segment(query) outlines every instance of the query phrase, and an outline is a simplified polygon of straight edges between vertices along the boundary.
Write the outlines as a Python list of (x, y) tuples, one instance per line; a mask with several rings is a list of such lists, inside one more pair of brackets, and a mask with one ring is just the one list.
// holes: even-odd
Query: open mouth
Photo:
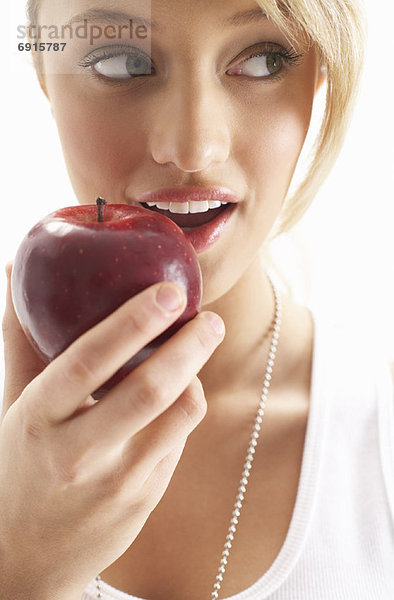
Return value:
[(212, 221), (231, 206), (233, 206), (230, 203), (226, 204), (222, 204), (218, 207), (214, 208), (209, 208), (201, 212), (189, 212), (184, 214), (176, 212), (172, 212), (168, 209), (158, 208), (156, 205), (150, 206), (146, 203), (141, 203), (142, 206), (154, 212), (157, 212), (169, 218), (185, 231), (199, 227)]

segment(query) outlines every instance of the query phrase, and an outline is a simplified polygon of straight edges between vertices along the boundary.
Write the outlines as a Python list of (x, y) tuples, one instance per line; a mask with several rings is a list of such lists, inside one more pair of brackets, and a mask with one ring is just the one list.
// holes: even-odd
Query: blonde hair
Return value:
[[(320, 129), (314, 144), (309, 166), (303, 181), (293, 195), (286, 198), (281, 212), (277, 220), (269, 241), (292, 228), (301, 218), (313, 200), (318, 190), (330, 171), (341, 149), (352, 114), (358, 90), (364, 54), (365, 29), (363, 16), (358, 0), (255, 0), (261, 8), (294, 43), (301, 32), (306, 35), (308, 42), (316, 47), (320, 54), (322, 65), (326, 71), (326, 93), (325, 108)], [(37, 24), (39, 15), (39, 0), (27, 0), (27, 15), (29, 24)]]
[(361, 7), (357, 0), (272, 0), (255, 0), (264, 12), (281, 28), (291, 41), (295, 41), (300, 30), (305, 34), (310, 44), (315, 46), (320, 54), (322, 68), (326, 71), (326, 95), (324, 112), (319, 132), (313, 146), (308, 169), (302, 182), (292, 196), (286, 198), (282, 210), (270, 239), (288, 231), (299, 221), (311, 203), (321, 185), (331, 170), (340, 151), (351, 119), (359, 87), (364, 56), (365, 36), (365, 23)]

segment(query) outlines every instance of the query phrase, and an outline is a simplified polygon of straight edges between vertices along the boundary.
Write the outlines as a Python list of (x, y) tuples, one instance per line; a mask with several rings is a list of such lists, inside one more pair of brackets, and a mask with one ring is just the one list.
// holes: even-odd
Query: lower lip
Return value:
[(213, 220), (201, 226), (188, 230), (186, 228), (182, 228), (185, 234), (197, 253), (201, 253), (210, 247), (220, 238), (228, 223), (236, 207), (236, 203), (232, 203), (221, 213)]

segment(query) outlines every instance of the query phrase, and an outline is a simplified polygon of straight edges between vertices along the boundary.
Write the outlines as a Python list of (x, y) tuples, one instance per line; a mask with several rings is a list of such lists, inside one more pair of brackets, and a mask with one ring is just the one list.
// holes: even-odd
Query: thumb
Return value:
[(25, 388), (46, 366), (44, 362), (40, 359), (27, 338), (16, 315), (11, 294), (11, 281), (12, 263), (8, 263), (6, 267), (7, 283), (7, 288), (6, 307), (3, 319), (4, 356), (5, 364), (5, 375), (4, 390), (2, 412), (2, 419), (10, 406), (17, 400)]

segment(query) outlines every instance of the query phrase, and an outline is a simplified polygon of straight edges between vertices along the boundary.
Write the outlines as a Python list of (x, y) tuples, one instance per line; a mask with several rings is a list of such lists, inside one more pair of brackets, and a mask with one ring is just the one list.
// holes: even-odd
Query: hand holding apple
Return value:
[(61, 353), (77, 338), (106, 317), (130, 298), (149, 286), (160, 281), (171, 281), (183, 288), (187, 296), (187, 304), (184, 312), (170, 328), (130, 358), (113, 377), (94, 392), (97, 399), (129, 373), (200, 310), (202, 289), (201, 273), (197, 256), (193, 247), (179, 227), (168, 218), (139, 206), (110, 204), (105, 206), (105, 201), (98, 199), (97, 205), (84, 205), (60, 209), (38, 222), (23, 240), (15, 258), (12, 279), (12, 294), (17, 315), (27, 336), (43, 360), (48, 363)]
[(132, 543), (166, 490), (189, 435), (205, 415), (206, 405), (203, 389), (197, 375), (224, 337), (211, 325), (212, 313), (202, 312), (188, 322), (125, 379), (109, 390), (102, 402), (90, 403), (89, 396), (126, 362), (179, 318), (186, 306), (185, 293), (177, 309), (170, 310), (161, 304), (163, 287), (183, 291), (171, 283), (160, 283), (151, 286), (129, 299), (101, 322), (82, 335), (35, 377), (23, 369), (31, 348), (20, 328), (8, 292), (4, 333), (6, 364), (6, 379), (10, 384), (4, 395), (5, 414), (0, 429), (0, 587), (3, 597), (65, 600), (81, 597), (88, 582), (123, 554)]

